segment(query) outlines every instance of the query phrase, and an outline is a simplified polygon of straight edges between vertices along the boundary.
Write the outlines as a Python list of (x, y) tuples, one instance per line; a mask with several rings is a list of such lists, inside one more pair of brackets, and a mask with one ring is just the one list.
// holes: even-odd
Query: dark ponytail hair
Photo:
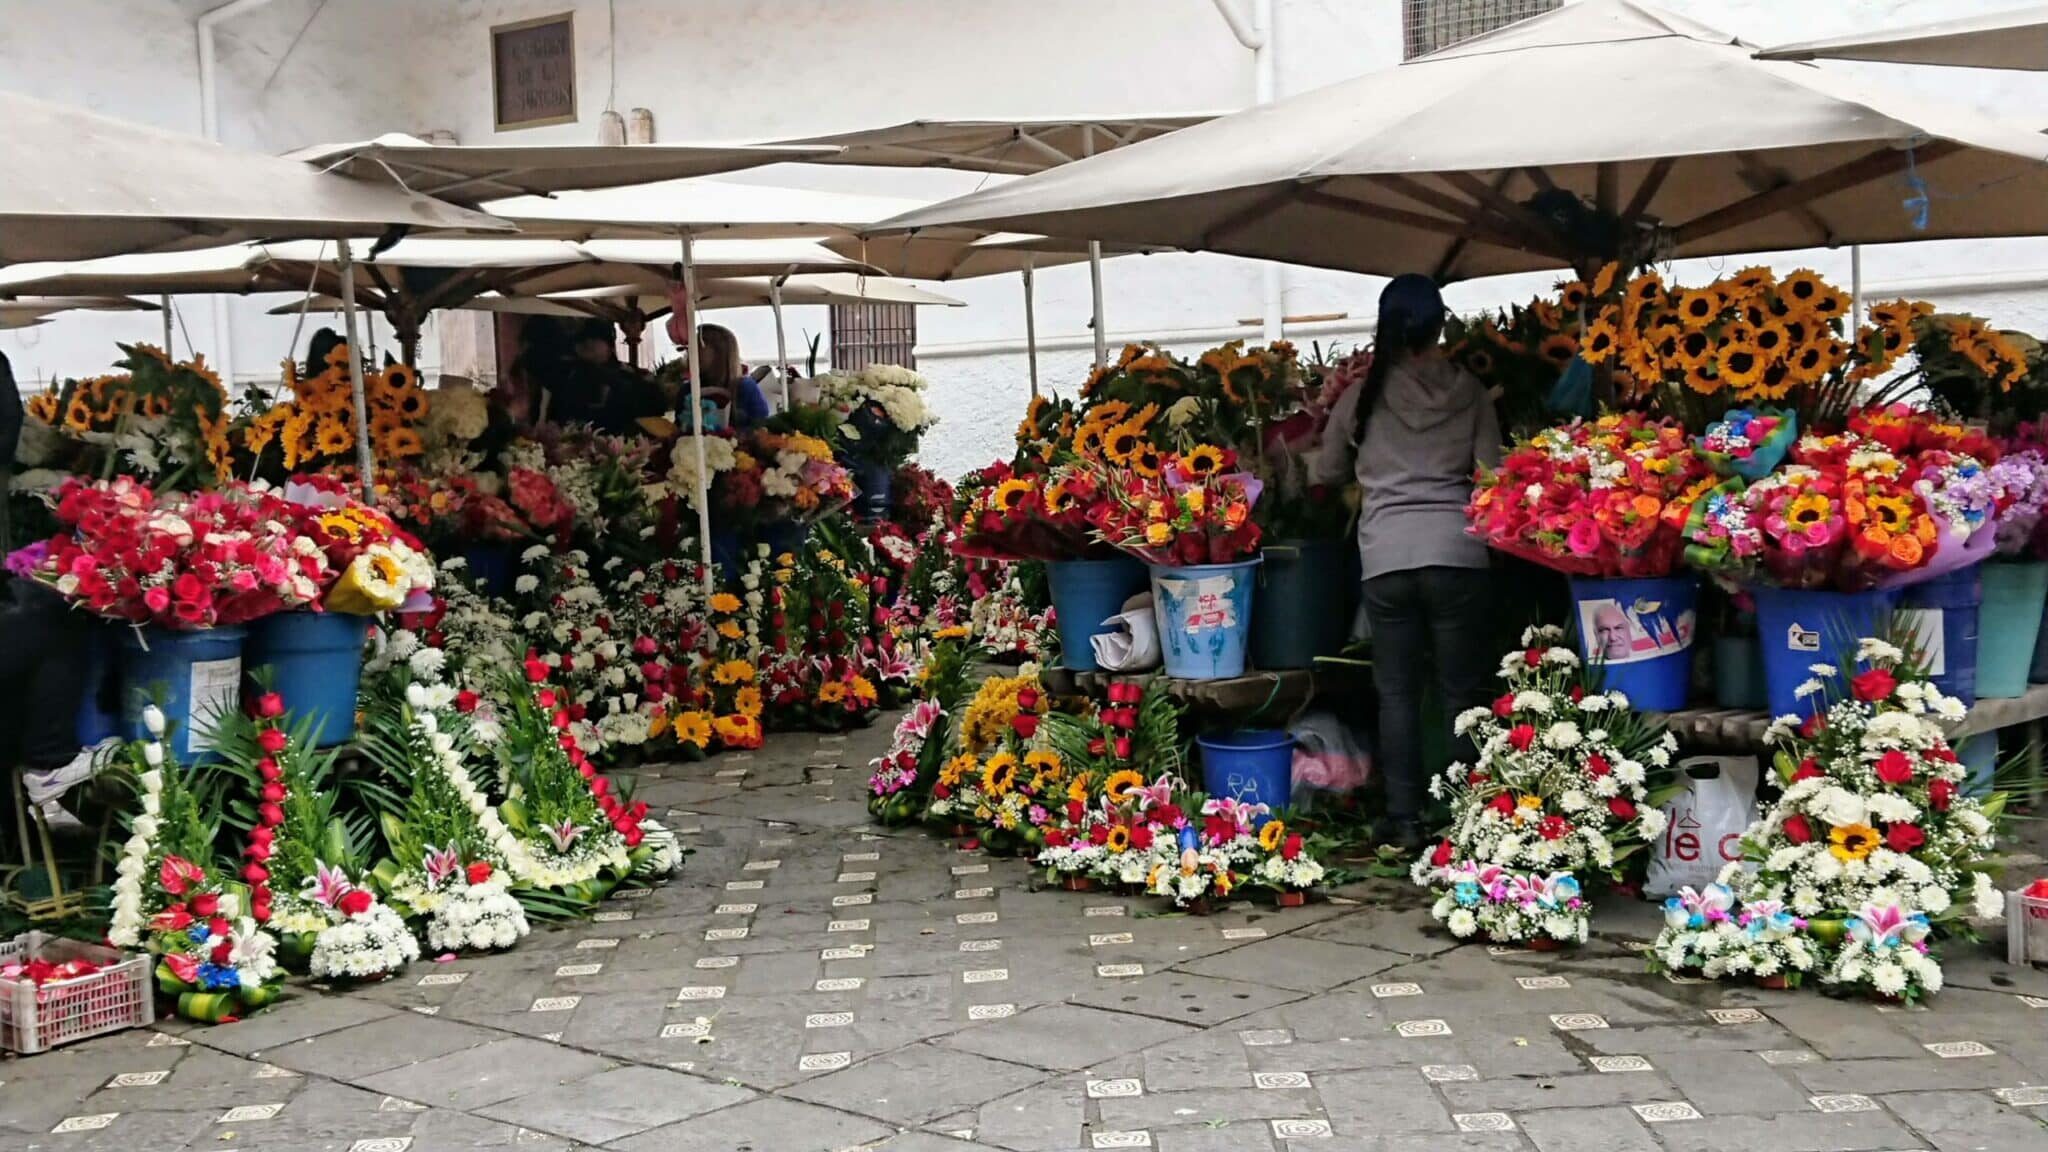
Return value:
[(1380, 298), (1373, 347), (1373, 354), (1356, 408), (1352, 442), (1362, 443), (1367, 421), (1393, 368), (1402, 360), (1439, 342), (1444, 322), (1444, 303), (1435, 281), (1417, 272), (1397, 276), (1384, 288)]

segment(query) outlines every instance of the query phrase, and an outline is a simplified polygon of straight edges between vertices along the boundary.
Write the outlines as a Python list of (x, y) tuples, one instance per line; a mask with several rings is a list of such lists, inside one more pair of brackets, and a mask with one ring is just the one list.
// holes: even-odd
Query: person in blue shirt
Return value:
[[(742, 430), (759, 424), (769, 418), (771, 408), (758, 380), (744, 371), (736, 338), (727, 328), (705, 323), (696, 329), (699, 345), (699, 368), (702, 375), (701, 393), (709, 412), (721, 416), (720, 425)], [(686, 408), (687, 396), (679, 398), (678, 408)], [(715, 422), (707, 417), (707, 429)]]

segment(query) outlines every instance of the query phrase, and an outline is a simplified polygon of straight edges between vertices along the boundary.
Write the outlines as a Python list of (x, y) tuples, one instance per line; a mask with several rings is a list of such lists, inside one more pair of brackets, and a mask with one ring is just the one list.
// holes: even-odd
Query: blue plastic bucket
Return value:
[(1689, 573), (1672, 577), (1602, 580), (1574, 578), (1570, 581), (1580, 653), (1589, 665), (1600, 669), (1606, 689), (1624, 692), (1633, 707), (1654, 711), (1682, 710), (1689, 700), (1697, 615), (1698, 577)]
[(1967, 705), (1975, 703), (1979, 632), (1979, 611), (1982, 593), (1979, 565), (1972, 565), (1905, 588), (1902, 602), (1918, 652), (1930, 673), (1931, 681), (1944, 693), (1957, 698)]
[(343, 743), (355, 734), (357, 696), (367, 624), (365, 617), (333, 612), (319, 613), (296, 611), (271, 615), (250, 625), (244, 660), (251, 669), (267, 665), (273, 672), (272, 686), (295, 715), (314, 717), (313, 744), (318, 748)]
[(141, 739), (149, 735), (143, 721), (144, 706), (159, 701), (166, 718), (173, 754), (183, 763), (213, 758), (212, 726), (218, 717), (241, 707), (242, 649), (247, 631), (238, 625), (189, 632), (147, 628), (125, 632), (122, 641), (122, 729), (127, 739)]
[(506, 598), (512, 593), (517, 567), (518, 551), (513, 544), (505, 542), (480, 542), (465, 546), (460, 553), (470, 580), (481, 585), (482, 590), (492, 596)]
[(1244, 674), (1255, 583), (1253, 570), (1260, 562), (1258, 558), (1227, 564), (1187, 566), (1153, 566), (1150, 571), (1155, 613), (1167, 676), (1199, 680), (1235, 678)]
[(1196, 738), (1201, 750), (1205, 791), (1213, 798), (1230, 797), (1246, 803), (1264, 803), (1277, 813), (1290, 803), (1294, 737), (1288, 732), (1280, 730), (1250, 729)]
[(1355, 554), (1355, 546), (1349, 537), (1330, 540), (1299, 539), (1269, 543), (1261, 553), (1264, 562), (1258, 572), (1250, 641), (1252, 666), (1262, 670), (1310, 668), (1317, 657), (1337, 654), (1348, 640), (1351, 616), (1350, 593), (1356, 583), (1349, 569), (1349, 558)]
[(2048, 593), (2048, 562), (2021, 562), (1999, 561), (1981, 566), (1982, 598), (1980, 605), (1976, 687), (1979, 699), (2015, 698), (2025, 693)]
[(1897, 589), (1880, 589), (1857, 593), (1760, 586), (1754, 589), (1768, 709), (1772, 715), (1808, 716), (1826, 704), (1825, 694), (1802, 700), (1796, 695), (1798, 686), (1814, 676), (1810, 668), (1816, 664), (1838, 666), (1853, 655), (1860, 640), (1885, 628), (1898, 597)]
[(1715, 638), (1713, 655), (1715, 703), (1722, 708), (1754, 711), (1765, 709), (1767, 701), (1762, 661), (1757, 638), (1750, 636), (1720, 636)]
[(1045, 564), (1061, 649), (1061, 666), (1082, 672), (1099, 670), (1089, 638), (1116, 629), (1103, 626), (1102, 621), (1120, 613), (1128, 599), (1146, 587), (1146, 567), (1133, 558), (1121, 557), (1101, 560), (1050, 561)]
[(1953, 747), (1958, 760), (1969, 772), (1962, 786), (1966, 794), (1979, 797), (1988, 796), (1993, 789), (1998, 760), (1999, 744), (1996, 732), (1984, 732), (1966, 738)]

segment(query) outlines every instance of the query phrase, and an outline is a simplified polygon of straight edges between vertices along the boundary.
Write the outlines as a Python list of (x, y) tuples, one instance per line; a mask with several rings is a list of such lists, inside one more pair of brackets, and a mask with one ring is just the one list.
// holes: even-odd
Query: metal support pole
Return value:
[(1089, 241), (1089, 258), (1093, 308), (1092, 321), (1094, 338), (1095, 366), (1100, 367), (1107, 363), (1107, 338), (1105, 329), (1101, 264), (1101, 246), (1099, 241)]
[(164, 350), (166, 357), (173, 361), (177, 359), (173, 348), (174, 332), (174, 318), (170, 296), (162, 293), (159, 299), (162, 313), (164, 337)]
[(1862, 275), (1861, 245), (1852, 245), (1850, 254), (1851, 260), (1851, 278), (1852, 294), (1849, 332), (1853, 341), (1857, 334), (1863, 322)]
[(1021, 272), (1024, 294), (1024, 313), (1027, 338), (1027, 355), (1030, 390), (1034, 398), (1039, 395), (1039, 379), (1036, 340), (1034, 275), (1033, 260), (1028, 256)]
[(787, 411), (791, 409), (791, 390), (781, 295), (781, 287), (788, 277), (786, 273), (770, 280), (770, 302), (774, 320), (777, 354), (777, 369), (781, 392), (782, 410)]
[(690, 379), (691, 417), (698, 482), (696, 499), (703, 586), (707, 598), (715, 591), (715, 578), (711, 547), (711, 527), (709, 509), (709, 478), (704, 439), (700, 353), (695, 313), (697, 304), (696, 279), (691, 233), (684, 231), (681, 235), (681, 260), (684, 288), (690, 314), (685, 319), (690, 339), (687, 348), (687, 365)]
[(360, 352), (357, 343), (357, 308), (355, 296), (355, 278), (349, 243), (345, 241), (337, 246), (341, 293), (346, 338), (349, 350), (348, 363), (351, 386), (360, 486), (365, 503), (374, 503), (374, 460), (370, 439)]

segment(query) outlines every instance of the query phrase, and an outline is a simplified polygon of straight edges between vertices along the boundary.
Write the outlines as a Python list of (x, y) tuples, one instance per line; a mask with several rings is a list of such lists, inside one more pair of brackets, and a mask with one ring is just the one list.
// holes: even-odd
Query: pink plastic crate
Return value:
[(2030, 896), (2021, 891), (2009, 891), (2007, 895), (2008, 962), (2015, 965), (2029, 964), (2048, 965), (2048, 899)]
[(23, 1055), (40, 1053), (58, 1045), (130, 1028), (154, 1023), (152, 964), (147, 956), (131, 957), (118, 949), (32, 932), (0, 944), (0, 964), (37, 959), (59, 962), (84, 959), (103, 966), (100, 972), (85, 977), (37, 986), (26, 981), (0, 979), (0, 1049)]

